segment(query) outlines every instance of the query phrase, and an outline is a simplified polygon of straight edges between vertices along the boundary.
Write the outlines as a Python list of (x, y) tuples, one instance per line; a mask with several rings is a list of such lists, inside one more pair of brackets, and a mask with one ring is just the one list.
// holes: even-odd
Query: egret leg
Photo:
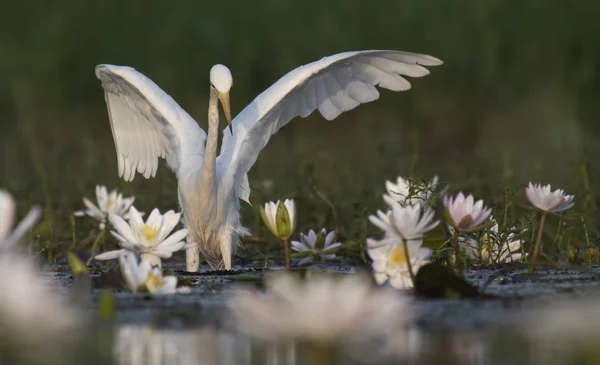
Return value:
[(198, 272), (199, 268), (200, 260), (200, 251), (199, 246), (192, 241), (188, 235), (186, 242), (192, 247), (186, 248), (186, 270), (189, 272)]

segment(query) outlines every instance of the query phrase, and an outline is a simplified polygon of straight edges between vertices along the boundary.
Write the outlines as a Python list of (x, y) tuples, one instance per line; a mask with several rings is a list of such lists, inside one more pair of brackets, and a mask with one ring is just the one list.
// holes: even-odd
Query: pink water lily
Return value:
[(574, 195), (566, 195), (564, 191), (560, 189), (553, 191), (551, 189), (551, 185), (542, 186), (541, 184), (532, 184), (531, 181), (526, 189), (526, 195), (531, 204), (541, 211), (555, 213), (567, 210), (574, 206)]
[(475, 202), (474, 197), (470, 195), (466, 197), (461, 191), (454, 197), (444, 195), (443, 202), (447, 212), (451, 219), (452, 226), (459, 231), (466, 231), (466, 232), (479, 230), (484, 227), (481, 226), (491, 214), (492, 210), (486, 206), (485, 207), (482, 199)]

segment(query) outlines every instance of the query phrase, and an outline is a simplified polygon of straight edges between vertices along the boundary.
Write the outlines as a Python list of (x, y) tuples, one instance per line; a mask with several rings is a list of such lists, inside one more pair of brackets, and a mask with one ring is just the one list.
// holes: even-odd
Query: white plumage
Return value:
[[(238, 244), (238, 236), (247, 232), (239, 223), (239, 199), (248, 200), (250, 191), (247, 178), (247, 173), (272, 135), (296, 116), (306, 117), (316, 109), (329, 121), (361, 104), (375, 100), (380, 96), (376, 86), (396, 91), (406, 91), (412, 86), (403, 76), (420, 77), (430, 73), (424, 66), (439, 66), (442, 61), (430, 56), (398, 51), (376, 51), (371, 50), (336, 54), (297, 68), (287, 74), (257, 97), (230, 122), (234, 132), (224, 129), (220, 156), (216, 157), (218, 114), (215, 109), (219, 99), (229, 117), (229, 89), (233, 80), (229, 71), (224, 65), (215, 65), (211, 71), (211, 103), (209, 109), (209, 135), (169, 96), (148, 78), (130, 67), (107, 65), (97, 65), (96, 73), (104, 88), (118, 158), (119, 176), (130, 182), (137, 172), (148, 178), (155, 175), (159, 157), (164, 157), (179, 179), (179, 196), (190, 235), (213, 267), (231, 269), (231, 256)], [(192, 250), (188, 253), (188, 270), (197, 270), (197, 259), (189, 256), (198, 254)]]

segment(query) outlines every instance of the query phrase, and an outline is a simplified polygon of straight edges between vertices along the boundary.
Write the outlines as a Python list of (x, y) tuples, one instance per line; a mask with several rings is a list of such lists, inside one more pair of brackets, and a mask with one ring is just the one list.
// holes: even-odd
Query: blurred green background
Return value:
[[(495, 186), (520, 186), (530, 180), (548, 182), (576, 193), (584, 192), (593, 203), (599, 195), (600, 109), (600, 2), (585, 0), (505, 0), (297, 1), (275, 0), (235, 1), (130, 1), (32, 0), (7, 2), (0, 15), (0, 185), (21, 199), (23, 211), (31, 203), (45, 205), (47, 221), (52, 223), (53, 239), (67, 239), (70, 213), (81, 206), (81, 196), (93, 196), (94, 184), (104, 184), (138, 196), (137, 205), (148, 212), (153, 207), (177, 208), (175, 178), (163, 165), (156, 179), (146, 181), (139, 175), (132, 184), (117, 178), (116, 157), (101, 86), (93, 71), (99, 62), (133, 66), (156, 82), (205, 128), (206, 124), (209, 68), (216, 63), (226, 64), (233, 72), (232, 110), (235, 115), (257, 95), (292, 68), (338, 52), (363, 49), (394, 49), (431, 54), (446, 62), (425, 78), (412, 80), (413, 88), (405, 93), (382, 92), (381, 99), (327, 122), (318, 114), (292, 122), (273, 137), (250, 173), (253, 204), (292, 195), (300, 201), (301, 227), (332, 223), (327, 204), (314, 193), (313, 186), (331, 201), (339, 212), (342, 229), (349, 236), (358, 230), (356, 220), (378, 207), (385, 180), (400, 176), (438, 176), (456, 189), (465, 189), (486, 197)], [(243, 222), (251, 228), (257, 226), (257, 214), (247, 206)]]

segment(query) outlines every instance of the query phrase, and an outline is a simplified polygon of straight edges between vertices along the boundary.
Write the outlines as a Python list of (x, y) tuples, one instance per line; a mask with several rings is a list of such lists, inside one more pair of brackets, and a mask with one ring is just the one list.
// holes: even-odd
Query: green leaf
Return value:
[(462, 230), (470, 224), (472, 220), (472, 216), (469, 214), (465, 216), (461, 219), (461, 221), (457, 224), (457, 228), (458, 230)]
[(292, 225), (289, 214), (285, 205), (283, 202), (279, 202), (276, 212), (276, 227), (277, 235), (280, 239), (284, 240), (289, 238), (293, 232), (292, 231)]
[(352, 240), (348, 240), (348, 241), (343, 242), (341, 247), (343, 248), (350, 249), (358, 247), (360, 247), (360, 246), (356, 241)]
[(421, 267), (418, 271), (415, 278), (415, 292), (417, 296), (428, 298), (473, 298), (483, 296), (478, 289), (462, 278), (457, 276), (454, 271), (446, 267), (436, 263), (430, 263)]
[(68, 252), (67, 253), (67, 259), (69, 267), (73, 275), (77, 276), (79, 275), (83, 275), (87, 276), (89, 274), (88, 270), (86, 266), (80, 258), (72, 252), (70, 251)]
[(312, 253), (307, 251), (305, 252), (297, 252), (290, 254), (290, 257), (295, 258), (304, 258), (309, 256), (313, 254)]
[(47, 233), (52, 231), (52, 225), (53, 225), (51, 220), (47, 219), (38, 224), (35, 228), (31, 230), (31, 235), (34, 236)]
[(315, 248), (318, 250), (323, 250), (323, 249), (325, 245), (325, 240), (326, 236), (325, 235), (322, 231), (318, 233), (317, 236), (315, 243)]
[(423, 242), (422, 246), (428, 248), (435, 249), (439, 248), (450, 239), (447, 235), (445, 230), (443, 229), (442, 225), (438, 225), (437, 227), (430, 231), (425, 234), (423, 238)]

